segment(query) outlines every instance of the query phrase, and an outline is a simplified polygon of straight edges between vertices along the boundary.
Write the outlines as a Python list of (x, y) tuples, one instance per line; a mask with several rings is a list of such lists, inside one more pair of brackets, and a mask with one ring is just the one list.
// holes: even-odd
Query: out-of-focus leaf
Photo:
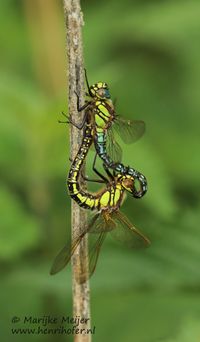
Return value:
[(27, 213), (19, 197), (5, 188), (6, 187), (1, 186), (0, 197), (0, 227), (1, 225), (0, 234), (0, 256), (1, 260), (12, 260), (17, 257), (25, 251), (27, 251), (36, 246), (39, 240), (43, 233), (39, 230), (40, 226), (38, 221), (37, 223), (37, 219)]
[(179, 331), (176, 335), (176, 337), (164, 340), (161, 341), (165, 342), (190, 342), (192, 341), (197, 342), (199, 341), (200, 333), (199, 321), (199, 317), (188, 317), (183, 320), (181, 326), (179, 327)]

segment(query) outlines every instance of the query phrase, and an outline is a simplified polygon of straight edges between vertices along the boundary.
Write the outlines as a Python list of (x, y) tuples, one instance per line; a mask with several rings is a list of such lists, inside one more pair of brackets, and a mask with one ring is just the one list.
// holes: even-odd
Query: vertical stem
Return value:
[[(80, 4), (80, 0), (64, 0), (64, 7), (66, 20), (67, 42), (68, 72), (68, 86), (69, 111), (73, 121), (77, 122), (81, 121), (83, 115), (77, 112), (77, 99), (75, 94), (75, 90), (78, 94), (80, 99), (80, 103), (84, 101), (85, 95), (84, 87), (83, 58), (82, 36), (81, 32), (83, 24), (83, 19)], [(76, 250), (72, 258), (72, 265), (73, 283), (72, 287), (73, 297), (73, 317), (80, 316), (80, 318), (90, 318), (90, 307), (89, 285), (88, 281), (80, 285), (77, 280), (80, 279), (81, 272), (85, 272), (89, 265), (82, 265), (81, 260), (87, 260), (87, 238), (86, 236)], [(71, 219), (72, 225), (72, 239), (81, 234), (87, 223), (86, 212), (81, 209), (73, 200), (72, 203)], [(71, 157), (73, 160), (81, 143), (82, 137), (81, 132), (71, 125), (70, 131), (71, 151)], [(74, 341), (77, 342), (91, 342), (91, 334), (75, 334)], [(80, 328), (90, 329), (90, 319), (85, 323), (78, 327)]]

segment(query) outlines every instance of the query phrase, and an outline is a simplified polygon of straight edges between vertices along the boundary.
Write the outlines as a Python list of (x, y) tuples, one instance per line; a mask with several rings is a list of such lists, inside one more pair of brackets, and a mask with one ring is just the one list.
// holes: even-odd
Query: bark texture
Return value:
[[(68, 104), (69, 112), (72, 117), (72, 120), (78, 123), (82, 120), (83, 114), (77, 113), (77, 100), (75, 92), (79, 95), (80, 101), (80, 105), (84, 103), (85, 94), (84, 81), (83, 50), (82, 38), (83, 16), (80, 6), (80, 0), (64, 0), (64, 7), (66, 24), (67, 40), (67, 69), (68, 91)], [(76, 250), (72, 258), (72, 269), (73, 279), (72, 283), (73, 301), (73, 316), (88, 319), (86, 323), (78, 325), (78, 328), (90, 329), (90, 301), (89, 280), (83, 284), (79, 284), (78, 280), (80, 279), (81, 275), (88, 267), (87, 262), (86, 264), (88, 250), (87, 247), (87, 237), (85, 237), (82, 242)], [(86, 211), (83, 210), (72, 200), (71, 216), (72, 232), (72, 239), (83, 231), (87, 223)], [(82, 132), (71, 125), (70, 130), (71, 153), (70, 158), (74, 159), (82, 140)], [(91, 334), (77, 334), (73, 336), (75, 342), (91, 342)], [(84, 259), (84, 263), (80, 262)], [(80, 185), (85, 187), (85, 184)]]

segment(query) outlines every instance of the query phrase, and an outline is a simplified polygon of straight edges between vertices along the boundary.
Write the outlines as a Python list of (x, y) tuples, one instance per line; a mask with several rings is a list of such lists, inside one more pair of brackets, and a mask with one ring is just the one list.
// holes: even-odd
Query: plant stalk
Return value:
[[(67, 69), (68, 89), (68, 109), (73, 121), (80, 123), (83, 117), (83, 114), (77, 112), (77, 98), (75, 92), (79, 95), (80, 104), (83, 105), (85, 96), (83, 56), (82, 34), (83, 20), (83, 14), (82, 14), (79, 0), (64, 0), (64, 9), (66, 22), (67, 42), (67, 57), (68, 65)], [(83, 265), (82, 260), (88, 260), (88, 254), (87, 237), (86, 234), (80, 245), (76, 249), (72, 258), (72, 284), (73, 306), (73, 317), (80, 316), (80, 318), (86, 318), (85, 323), (79, 325), (78, 328), (83, 329), (90, 329), (90, 301), (89, 280), (82, 284), (81, 285), (78, 281), (84, 271), (89, 269), (87, 263)], [(71, 216), (72, 240), (76, 237), (80, 235), (87, 225), (87, 213), (79, 207), (75, 201), (72, 201)], [(82, 132), (80, 131), (72, 125), (70, 125), (70, 147), (71, 151), (70, 156), (72, 160), (74, 159), (82, 140)], [(74, 342), (91, 342), (91, 333), (88, 334), (74, 334)], [(85, 184), (82, 182), (81, 186), (85, 187)]]

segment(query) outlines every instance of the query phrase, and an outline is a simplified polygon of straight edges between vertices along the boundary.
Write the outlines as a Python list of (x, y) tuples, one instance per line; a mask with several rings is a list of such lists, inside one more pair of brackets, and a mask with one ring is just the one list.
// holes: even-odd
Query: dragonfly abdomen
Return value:
[(81, 188), (79, 182), (80, 175), (82, 166), (90, 147), (92, 143), (92, 133), (91, 128), (88, 124), (84, 132), (84, 137), (82, 141), (82, 143), (72, 164), (69, 173), (67, 183), (69, 193), (72, 199), (74, 199), (81, 207), (92, 210), (96, 208), (97, 205), (95, 196), (90, 195), (90, 194), (82, 189)]
[[(80, 179), (79, 181), (82, 166), (93, 140), (92, 135), (92, 130), (90, 125), (87, 125), (84, 133), (84, 137), (82, 143), (74, 160), (72, 163), (69, 173), (67, 183), (69, 193), (72, 199), (74, 199), (81, 207), (86, 209), (95, 210), (95, 209), (100, 210), (110, 205), (115, 207), (118, 204), (120, 196), (120, 190), (113, 185), (111, 185), (106, 189), (97, 194), (92, 194), (88, 192), (81, 188)], [(102, 139), (101, 135), (98, 136)], [(104, 144), (103, 140), (100, 141)]]
[(105, 164), (111, 167), (113, 166), (113, 162), (112, 160), (107, 153), (106, 140), (106, 134), (104, 130), (102, 129), (103, 130), (98, 129), (98, 131), (96, 131), (94, 138), (94, 142), (96, 150), (101, 159), (105, 162)]
[(106, 166), (112, 169), (119, 174), (125, 175), (129, 175), (133, 177), (139, 181), (140, 185), (140, 189), (138, 192), (136, 189), (134, 196), (136, 198), (141, 198), (147, 191), (147, 181), (145, 176), (136, 170), (128, 166), (126, 166), (121, 163), (116, 162), (108, 155), (107, 150), (107, 131), (103, 129), (98, 128), (95, 133), (94, 136), (94, 140), (96, 151), (99, 156), (104, 162)]

